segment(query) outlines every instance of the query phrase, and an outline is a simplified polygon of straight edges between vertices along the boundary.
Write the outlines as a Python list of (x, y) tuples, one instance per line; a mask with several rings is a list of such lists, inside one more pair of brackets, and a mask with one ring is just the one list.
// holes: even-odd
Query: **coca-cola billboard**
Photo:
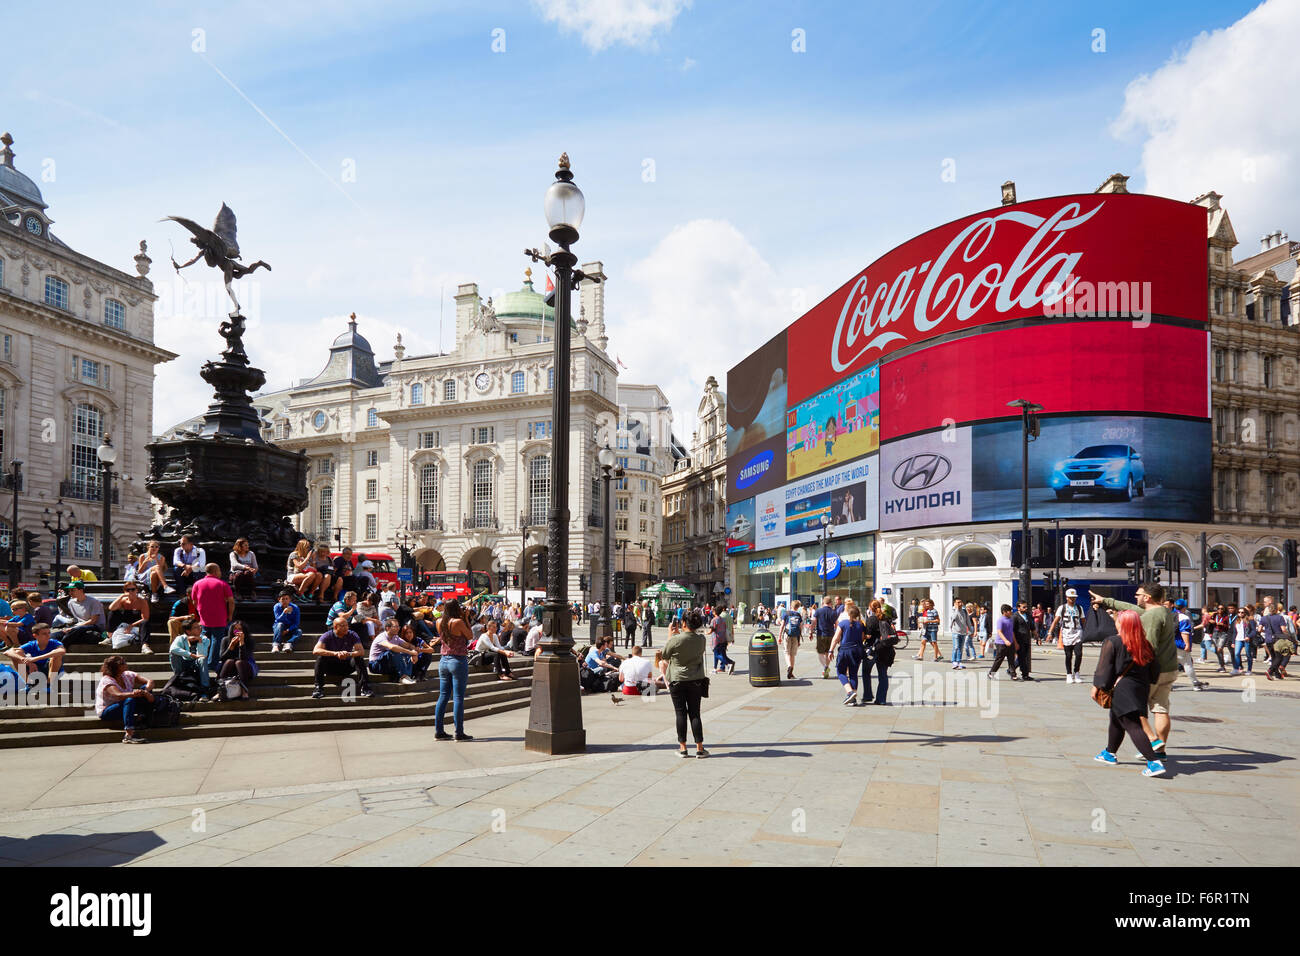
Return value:
[(880, 257), (788, 328), (787, 402), (792, 406), (835, 382), (900, 350), (971, 327), (1030, 318), (1129, 317), (1142, 328), (1155, 316), (1207, 322), (1206, 210), (1199, 206), (1151, 196), (1131, 194), (1083, 194), (1030, 201), (975, 214), (926, 232)]

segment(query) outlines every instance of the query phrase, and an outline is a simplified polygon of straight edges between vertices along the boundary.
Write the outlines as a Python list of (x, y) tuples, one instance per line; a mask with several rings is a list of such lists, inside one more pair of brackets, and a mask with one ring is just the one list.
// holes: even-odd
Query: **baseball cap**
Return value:
[(373, 563), (369, 560), (363, 560), (360, 565), (360, 567), (368, 569), (373, 568)]
[(69, 590), (75, 589), (85, 591), (85, 586), (83, 580), (76, 579), (69, 582), (67, 586)]
[(1174, 602), (1175, 607), (1182, 609), (1188, 606), (1186, 600), (1180, 598)]
[(1074, 588), (1069, 588), (1066, 592), (1066, 597), (1078, 597), (1078, 591)]

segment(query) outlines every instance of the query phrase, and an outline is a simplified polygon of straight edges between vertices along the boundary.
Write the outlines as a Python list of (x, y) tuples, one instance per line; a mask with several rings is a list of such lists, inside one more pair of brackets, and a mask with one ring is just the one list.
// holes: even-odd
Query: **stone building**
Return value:
[(676, 468), (663, 483), (664, 536), (662, 564), (664, 578), (690, 587), (701, 599), (712, 599), (727, 587), (726, 534), (726, 396), (719, 388), (715, 376), (709, 376), (697, 410), (698, 428), (692, 435), (689, 452), (676, 460)]
[[(177, 356), (154, 345), (153, 286), (148, 276), (151, 261), (141, 241), (131, 275), (75, 251), (51, 231), (53, 220), (37, 183), (14, 167), (13, 139), (6, 132), (0, 141), (0, 459), (9, 474), (12, 460), (22, 461), (18, 530), (39, 533), (39, 555), (21, 579), (34, 582), (53, 565), (54, 542), (40, 521), (62, 499), (71, 529), (63, 545), (63, 561), (99, 570), (102, 534), (102, 481), (97, 449), (108, 437), (119, 451), (114, 470), (125, 477), (114, 482), (111, 504), (111, 548), (115, 567), (131, 541), (152, 522), (151, 499), (143, 484), (149, 468), (145, 445), (152, 437), (155, 366)], [(12, 512), (12, 481), (6, 478), (0, 492), (0, 546), (8, 548)]]
[[(322, 372), (290, 389), (258, 396), (255, 403), (266, 409), (267, 436), (285, 449), (304, 451), (311, 460), (308, 507), (294, 522), (313, 539), (394, 555), (408, 546), (419, 569), (487, 571), (507, 571), (509, 588), (544, 589), (533, 569), (533, 553), (545, 550), (550, 488), (553, 308), (533, 285), (530, 269), (520, 290), (482, 302), (477, 283), (461, 284), (456, 295), (455, 346), (445, 354), (408, 355), (399, 335), (390, 359), (378, 359), (354, 318), (332, 344)], [(617, 363), (609, 356), (604, 307), (605, 281), (585, 281), (574, 299), (578, 319), (572, 323), (569, 567), (569, 594), (581, 598), (580, 574), (591, 580), (602, 571), (602, 516), (596, 454), (605, 443), (615, 444), (624, 419), (619, 402), (667, 404), (655, 386), (619, 386)], [(657, 501), (657, 480), (629, 460), (627, 507), (639, 517), (642, 499)], [(658, 546), (657, 525), (641, 530), (630, 531), (629, 571)], [(601, 262), (583, 264), (586, 275), (604, 280)]]

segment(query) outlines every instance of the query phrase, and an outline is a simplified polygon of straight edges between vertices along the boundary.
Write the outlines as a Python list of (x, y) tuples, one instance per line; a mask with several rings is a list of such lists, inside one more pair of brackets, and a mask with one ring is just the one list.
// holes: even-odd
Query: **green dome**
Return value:
[(496, 315), (499, 320), (517, 319), (537, 321), (540, 317), (547, 321), (554, 322), (554, 308), (544, 304), (544, 295), (534, 290), (531, 278), (527, 278), (519, 291), (504, 294), (499, 301), (493, 303)]

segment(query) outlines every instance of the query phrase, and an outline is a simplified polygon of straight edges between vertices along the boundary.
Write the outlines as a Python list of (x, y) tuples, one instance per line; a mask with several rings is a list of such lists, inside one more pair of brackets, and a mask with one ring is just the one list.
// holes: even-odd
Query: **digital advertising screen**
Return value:
[(846, 462), (878, 450), (880, 437), (880, 366), (873, 365), (788, 410), (786, 425), (786, 476), (791, 480)]
[[(1074, 416), (1041, 419), (1040, 437), (1029, 444), (1029, 518), (1093, 518), (1208, 522), (1211, 517), (1211, 427), (1209, 422), (1182, 419), (1122, 416)], [(972, 426), (972, 521), (1019, 519), (1021, 512), (1022, 424), (1017, 419)]]
[(899, 530), (930, 525), (967, 523), (972, 520), (971, 474), (971, 429), (955, 427), (885, 443), (880, 451), (880, 530)]
[(782, 332), (730, 370), (727, 377), (727, 501), (738, 500), (781, 485), (785, 480), (785, 418), (787, 410), (786, 366), (787, 352), (786, 332)]
[(744, 501), (728, 505), (727, 513), (727, 531), (726, 554), (739, 554), (755, 551), (755, 500), (751, 498)]
[(878, 499), (879, 491), (878, 456), (873, 455), (759, 495), (755, 497), (756, 547), (759, 551), (808, 541), (818, 537), (825, 522), (832, 525), (836, 536), (842, 537), (875, 530), (878, 522)]

